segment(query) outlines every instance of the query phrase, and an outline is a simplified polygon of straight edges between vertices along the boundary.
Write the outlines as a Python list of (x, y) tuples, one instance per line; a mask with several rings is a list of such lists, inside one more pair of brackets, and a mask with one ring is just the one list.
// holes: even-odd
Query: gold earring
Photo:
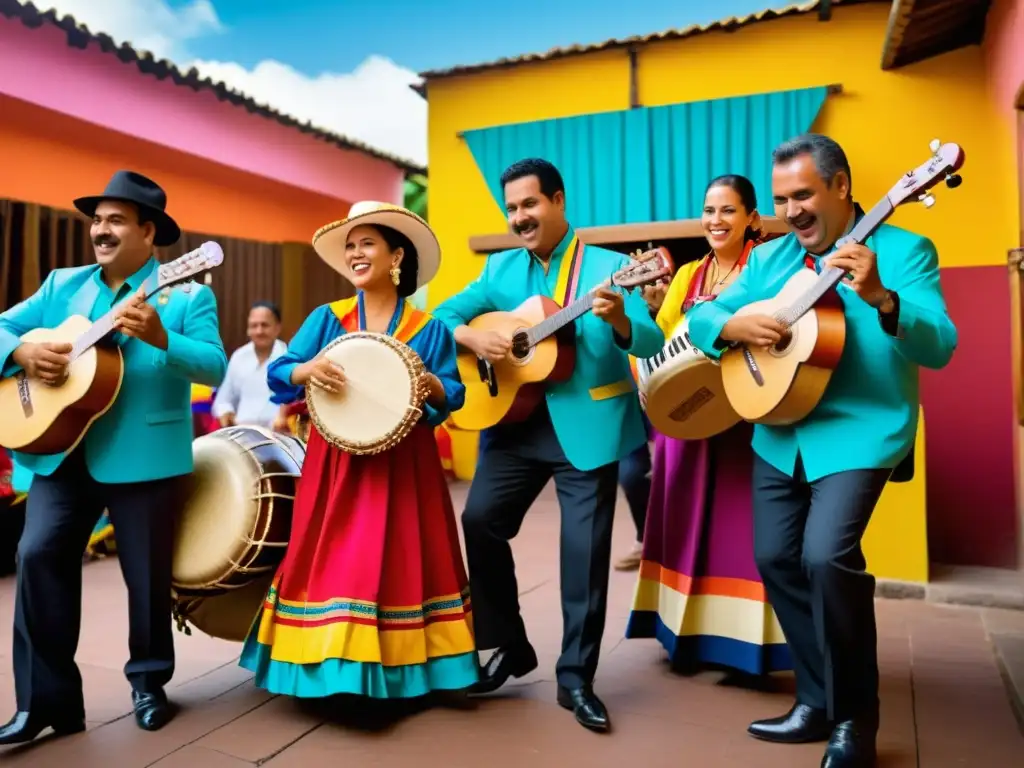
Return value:
[(398, 286), (400, 282), (400, 278), (401, 272), (400, 267), (396, 266), (391, 269), (390, 272), (391, 279), (394, 285)]

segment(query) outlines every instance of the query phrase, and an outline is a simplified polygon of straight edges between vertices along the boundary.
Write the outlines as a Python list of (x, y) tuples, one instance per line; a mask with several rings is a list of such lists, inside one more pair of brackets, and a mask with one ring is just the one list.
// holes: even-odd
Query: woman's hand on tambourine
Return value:
[(426, 373), (421, 380), (421, 384), (426, 394), (427, 401), (434, 405), (442, 405), (446, 399), (446, 394), (442, 383), (436, 375), (431, 373)]
[(311, 386), (319, 388), (331, 393), (339, 393), (346, 383), (346, 378), (341, 367), (321, 355), (313, 360), (299, 366), (294, 371), (292, 377), (293, 383), (299, 386)]

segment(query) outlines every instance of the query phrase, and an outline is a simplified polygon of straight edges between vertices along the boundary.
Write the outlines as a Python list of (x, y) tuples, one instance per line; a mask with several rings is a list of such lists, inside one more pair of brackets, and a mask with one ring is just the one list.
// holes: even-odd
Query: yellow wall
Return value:
[[(987, 94), (981, 48), (971, 47), (892, 72), (881, 71), (880, 60), (889, 8), (884, 3), (835, 8), (832, 21), (823, 24), (812, 14), (752, 24), (733, 33), (713, 32), (686, 39), (649, 44), (639, 54), (639, 96), (644, 107), (838, 83), (845, 92), (828, 98), (813, 129), (830, 135), (844, 146), (852, 164), (856, 197), (867, 206), (896, 184), (901, 173), (926, 161), (931, 138), (960, 142), (967, 152), (963, 184), (957, 191), (938, 189), (936, 206), (929, 211), (917, 205), (898, 210), (892, 223), (929, 234), (938, 246), (942, 267), (1004, 264), (1008, 242), (1016, 241), (1018, 216), (1011, 135)], [(429, 292), (432, 307), (476, 277), (484, 261), (467, 248), (470, 235), (503, 232), (506, 226), (466, 145), (455, 133), (469, 129), (628, 108), (628, 62), (625, 50), (609, 51), (437, 80), (428, 83), (431, 222), (444, 248), (444, 263)], [(984, 226), (973, 225), (983, 211)]]
[[(897, 183), (902, 173), (927, 161), (929, 141), (934, 138), (960, 143), (967, 153), (963, 185), (955, 191), (937, 188), (937, 205), (929, 211), (916, 204), (897, 211), (891, 222), (926, 234), (936, 242), (943, 267), (1005, 264), (1007, 244), (1017, 240), (1018, 208), (1012, 137), (987, 93), (981, 48), (971, 47), (892, 72), (882, 72), (880, 62), (889, 8), (882, 3), (835, 9), (832, 22), (820, 23), (814, 14), (754, 24), (732, 33), (714, 32), (682, 40), (649, 44), (639, 52), (639, 98), (644, 107), (841, 83), (844, 93), (828, 97), (813, 129), (839, 140), (850, 156), (856, 198), (869, 207)], [(493, 70), (428, 83), (430, 172), (429, 211), (444, 251), (442, 270), (431, 286), (429, 302), (432, 307), (476, 277), (484, 261), (467, 248), (470, 235), (503, 232), (506, 225), (467, 147), (455, 133), (476, 128), (628, 108), (629, 74), (627, 54), (620, 50)], [(923, 426), (917, 449), (918, 472), (912, 482), (888, 487), (864, 542), (872, 570), (881, 577), (927, 582), (927, 553)]]

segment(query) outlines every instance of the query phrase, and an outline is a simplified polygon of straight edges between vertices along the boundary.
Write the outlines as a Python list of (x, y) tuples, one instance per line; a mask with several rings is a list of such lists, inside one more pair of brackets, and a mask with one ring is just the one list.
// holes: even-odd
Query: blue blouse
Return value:
[[(439, 408), (425, 402), (422, 407), (425, 421), (433, 427), (442, 424), (451, 412), (463, 407), (465, 399), (465, 387), (462, 382), (456, 365), (456, 346), (453, 334), (444, 323), (415, 308), (407, 300), (398, 302), (386, 333), (405, 343), (419, 355), (427, 370), (439, 378), (445, 393), (445, 403)], [(313, 359), (331, 342), (345, 333), (365, 329), (365, 315), (362, 292), (355, 297), (320, 306), (309, 315), (289, 343), (287, 352), (270, 362), (267, 371), (268, 384), (272, 394), (271, 401), (280, 404), (293, 402), (303, 397), (303, 388), (292, 383), (291, 376), (296, 367)]]

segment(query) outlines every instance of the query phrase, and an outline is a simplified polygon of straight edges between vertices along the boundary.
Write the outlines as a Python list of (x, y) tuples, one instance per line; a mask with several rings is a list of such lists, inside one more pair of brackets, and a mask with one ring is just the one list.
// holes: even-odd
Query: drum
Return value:
[(372, 455), (388, 450), (403, 440), (422, 418), (421, 407), (427, 395), (425, 366), (419, 356), (407, 345), (388, 335), (366, 332), (345, 333), (326, 347), (323, 354), (343, 369), (347, 381), (341, 392), (331, 393), (315, 386), (306, 386), (306, 400), (311, 422), (320, 435), (334, 447), (353, 455)]
[(274, 577), (274, 572), (269, 572), (238, 588), (209, 597), (177, 596), (174, 614), (178, 629), (188, 635), (192, 634), (189, 623), (205, 634), (218, 639), (241, 643), (245, 640), (259, 614)]
[(172, 585), (177, 596), (211, 596), (242, 587), (267, 573), (272, 574), (283, 559), (290, 534), (293, 500), (305, 453), (305, 445), (298, 439), (259, 427), (240, 426), (220, 429), (193, 441), (194, 465), (191, 493), (178, 521), (172, 567)]
[(741, 421), (725, 395), (720, 365), (690, 343), (685, 317), (674, 331), (660, 353), (652, 357), (638, 361), (638, 384), (648, 417), (653, 427), (666, 436), (678, 439), (705, 439), (725, 431)]

